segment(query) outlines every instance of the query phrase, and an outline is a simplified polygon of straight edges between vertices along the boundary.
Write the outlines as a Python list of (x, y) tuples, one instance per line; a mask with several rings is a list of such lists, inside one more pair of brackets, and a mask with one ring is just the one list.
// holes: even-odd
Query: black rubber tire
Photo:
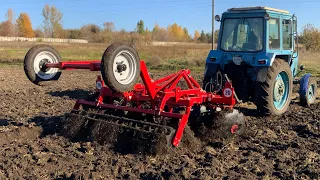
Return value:
[(37, 85), (46, 85), (51, 84), (48, 82), (56, 81), (60, 78), (61, 74), (61, 72), (59, 69), (58, 71), (55, 75), (55, 76), (50, 79), (43, 79), (37, 75), (37, 74), (34, 69), (34, 61), (36, 57), (40, 52), (47, 51), (51, 52), (57, 59), (59, 63), (60, 61), (61, 63), (61, 57), (59, 53), (52, 47), (48, 45), (42, 44), (34, 46), (27, 52), (27, 53), (24, 59), (24, 71), (28, 79), (33, 83)]
[[(293, 85), (293, 80), (292, 73), (290, 67), (288, 63), (281, 59), (276, 58), (274, 61), (272, 66), (268, 68), (268, 70), (265, 82), (261, 83), (257, 89), (259, 94), (258, 95), (255, 103), (257, 107), (257, 109), (260, 115), (280, 115), (287, 111), (291, 102)], [(274, 99), (273, 101), (274, 93), (274, 89), (273, 89), (277, 75), (283, 71), (288, 75), (289, 81), (289, 88), (288, 97), (286, 102), (284, 106), (281, 110), (277, 110), (274, 105)]]
[[(109, 46), (105, 51), (102, 57), (101, 64), (101, 73), (104, 81), (106, 85), (107, 86), (112, 90), (118, 92), (126, 92), (132, 90), (134, 86), (137, 82), (140, 75), (140, 60), (139, 56), (137, 52), (132, 46), (118, 43), (114, 43)], [(113, 64), (117, 54), (122, 51), (129, 51), (134, 56), (136, 65), (136, 72), (131, 82), (127, 84), (124, 85), (118, 82), (115, 77), (113, 70)]]
[(307, 98), (308, 94), (304, 95), (300, 95), (300, 104), (303, 106), (310, 107), (310, 105), (314, 103), (316, 99), (317, 95), (317, 81), (314, 79), (310, 79), (308, 83), (308, 86), (307, 91), (311, 85), (314, 85), (315, 91), (314, 98), (311, 100)]

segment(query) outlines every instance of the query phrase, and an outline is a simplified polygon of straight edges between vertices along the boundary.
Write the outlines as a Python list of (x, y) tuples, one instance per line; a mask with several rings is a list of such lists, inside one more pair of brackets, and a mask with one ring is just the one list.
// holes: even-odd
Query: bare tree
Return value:
[(54, 6), (45, 5), (45, 6), (42, 11), (42, 14), (44, 18), (43, 25), (43, 29), (46, 37), (50, 37), (54, 38), (59, 36), (59, 34), (61, 34), (63, 30), (61, 21), (62, 21), (63, 14)]
[(13, 18), (14, 14), (12, 9), (10, 9), (12, 8), (8, 9), (6, 16), (9, 22), (13, 23)]
[(11, 8), (9, 9), (8, 10), (6, 14), (7, 20), (1, 23), (0, 24), (0, 35), (3, 36), (14, 36), (16, 35), (16, 31), (15, 26), (13, 22), (14, 14), (12, 9)]
[(114, 22), (106, 22), (103, 24), (106, 31), (110, 32), (114, 30), (115, 26), (114, 27)]

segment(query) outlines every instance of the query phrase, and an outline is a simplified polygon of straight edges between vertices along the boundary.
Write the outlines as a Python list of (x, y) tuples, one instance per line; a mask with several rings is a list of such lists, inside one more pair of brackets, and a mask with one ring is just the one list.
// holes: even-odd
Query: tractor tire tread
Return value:
[[(258, 96), (256, 102), (257, 108), (259, 113), (263, 115), (280, 115), (286, 111), (290, 104), (291, 100), (293, 83), (292, 79), (292, 75), (290, 67), (287, 62), (282, 59), (276, 58), (273, 63), (273, 65), (269, 68), (265, 82), (263, 82), (259, 88), (261, 90), (258, 90), (260, 94)], [(289, 90), (288, 99), (284, 107), (281, 111), (278, 111), (274, 108), (273, 103), (273, 91), (272, 87), (275, 82), (276, 77), (281, 71), (285, 71), (288, 73), (289, 81)]]

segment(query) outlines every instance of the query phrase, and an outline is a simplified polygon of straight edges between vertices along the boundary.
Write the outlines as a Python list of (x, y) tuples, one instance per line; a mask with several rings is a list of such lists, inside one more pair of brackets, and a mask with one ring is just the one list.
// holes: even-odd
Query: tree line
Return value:
[[(0, 23), (0, 36), (6, 36), (11, 37), (15, 36), (32, 38), (33, 37), (59, 38), (76, 39), (85, 39), (91, 42), (99, 43), (106, 42), (111, 43), (117, 41), (125, 41), (131, 43), (139, 41), (143, 42), (154, 41), (159, 41), (190, 42), (212, 43), (212, 36), (211, 32), (205, 33), (202, 29), (201, 33), (197, 30), (191, 35), (186, 27), (182, 27), (176, 23), (171, 24), (166, 27), (161, 27), (157, 24), (154, 25), (153, 29), (148, 29), (145, 25), (143, 20), (138, 21), (134, 30), (135, 31), (127, 31), (123, 29), (116, 31), (114, 22), (104, 22), (102, 27), (96, 24), (86, 24), (80, 27), (81, 28), (67, 29), (63, 28), (62, 21), (63, 17), (63, 13), (58, 9), (55, 6), (45, 5), (42, 10), (43, 23), (37, 29), (33, 29), (31, 20), (27, 12), (22, 12), (17, 19), (14, 19), (14, 13), (12, 9), (8, 9), (7, 13), (5, 14), (6, 20)], [(215, 37), (217, 40), (218, 31), (215, 31)]]

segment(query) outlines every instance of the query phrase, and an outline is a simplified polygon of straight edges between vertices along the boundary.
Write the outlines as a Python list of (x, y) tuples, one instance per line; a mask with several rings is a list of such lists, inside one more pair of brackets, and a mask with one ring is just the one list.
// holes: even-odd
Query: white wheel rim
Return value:
[(42, 51), (35, 57), (33, 65), (34, 69), (35, 72), (37, 76), (44, 80), (48, 80), (53, 78), (57, 73), (60, 70), (57, 68), (50, 68), (46, 69), (46, 71), (41, 70), (41, 65), (43, 62), (52, 63), (57, 63), (59, 62), (57, 57), (52, 53), (48, 51)]
[[(119, 52), (116, 56), (113, 62), (113, 68), (114, 76), (117, 81), (118, 82), (123, 85), (127, 85), (131, 83), (135, 78), (137, 71), (137, 66), (136, 59), (133, 54), (129, 51), (128, 50), (124, 50), (124, 51)], [(120, 65), (126, 68), (124, 69), (119, 71), (119, 65)]]

